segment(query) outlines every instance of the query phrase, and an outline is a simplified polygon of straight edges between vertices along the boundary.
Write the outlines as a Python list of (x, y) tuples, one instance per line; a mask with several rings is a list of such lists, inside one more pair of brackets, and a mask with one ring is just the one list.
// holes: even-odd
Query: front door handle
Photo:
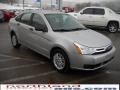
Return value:
[(29, 30), (33, 31), (33, 28), (29, 28)]

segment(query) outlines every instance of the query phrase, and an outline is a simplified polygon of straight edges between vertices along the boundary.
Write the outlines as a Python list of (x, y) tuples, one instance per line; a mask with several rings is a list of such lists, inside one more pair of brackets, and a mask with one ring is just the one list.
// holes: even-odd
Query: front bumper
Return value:
[(116, 50), (114, 46), (110, 51), (102, 54), (92, 55), (80, 55), (76, 54), (72, 55), (74, 54), (70, 55), (70, 67), (74, 69), (87, 70), (95, 70), (103, 67), (109, 63), (113, 58), (115, 56), (115, 52)]

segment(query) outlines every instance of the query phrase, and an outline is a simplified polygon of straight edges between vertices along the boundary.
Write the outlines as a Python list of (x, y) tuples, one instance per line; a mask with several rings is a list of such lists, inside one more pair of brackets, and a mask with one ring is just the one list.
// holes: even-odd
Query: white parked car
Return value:
[(81, 23), (88, 27), (89, 27), (93, 26), (92, 27), (107, 28), (110, 32), (114, 32), (118, 31), (118, 30), (120, 27), (120, 15), (116, 13), (112, 10), (108, 8), (104, 7), (87, 7), (83, 9), (78, 13), (74, 13), (70, 14), (72, 13), (69, 14), (72, 15), (73, 16), (79, 20), (80, 20)]

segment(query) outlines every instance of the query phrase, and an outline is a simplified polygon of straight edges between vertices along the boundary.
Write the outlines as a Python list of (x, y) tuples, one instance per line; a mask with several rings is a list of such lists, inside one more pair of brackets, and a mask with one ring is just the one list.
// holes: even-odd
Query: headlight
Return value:
[(90, 48), (79, 44), (78, 43), (74, 43), (74, 47), (75, 46), (78, 53), (81, 54), (92, 54), (96, 51), (95, 50), (94, 48)]

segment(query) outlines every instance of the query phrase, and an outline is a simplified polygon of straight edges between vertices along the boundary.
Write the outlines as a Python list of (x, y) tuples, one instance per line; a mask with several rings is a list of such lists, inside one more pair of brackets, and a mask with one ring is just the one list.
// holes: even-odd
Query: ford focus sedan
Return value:
[(95, 31), (85, 28), (83, 25), (70, 15), (59, 12), (37, 11), (32, 11), (28, 12), (25, 12), (14, 18), (10, 20), (9, 24), (10, 28), (10, 31), (11, 41), (14, 48), (18, 48), (22, 45), (23, 45), (41, 54), (51, 60), (54, 66), (57, 70), (61, 72), (65, 72), (69, 70), (70, 69), (89, 70), (95, 70), (103, 67), (107, 65), (113, 58), (115, 54), (115, 48), (112, 43), (110, 39), (103, 35)]

